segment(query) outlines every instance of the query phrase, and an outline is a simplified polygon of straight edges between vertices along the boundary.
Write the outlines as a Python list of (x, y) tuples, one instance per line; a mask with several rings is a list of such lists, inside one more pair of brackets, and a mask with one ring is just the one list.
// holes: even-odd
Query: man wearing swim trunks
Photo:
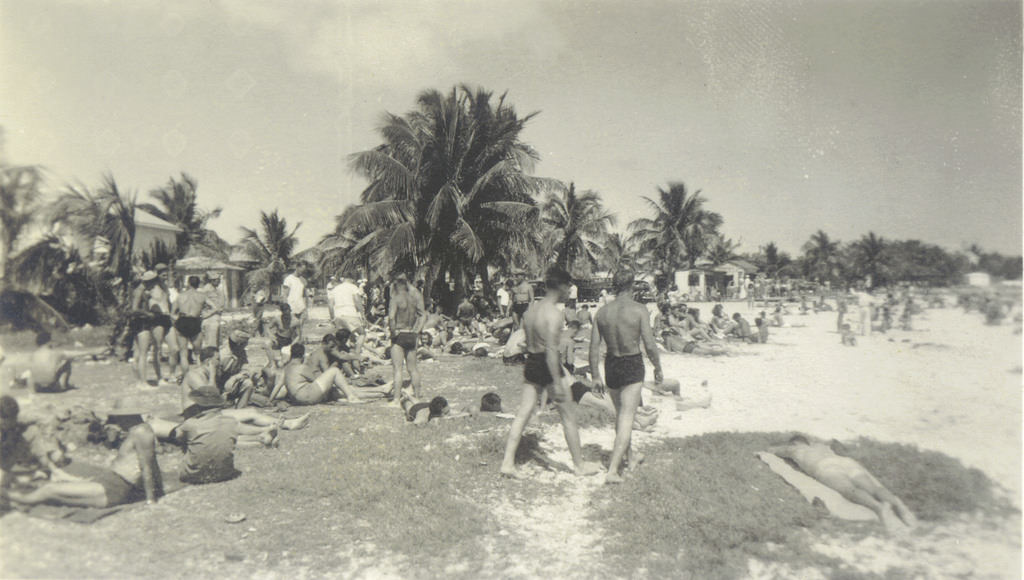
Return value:
[(172, 314), (176, 315), (175, 326), (178, 336), (178, 343), (180, 360), (179, 365), (183, 373), (187, 373), (189, 366), (189, 348), (198, 355), (202, 345), (202, 312), (207, 303), (207, 297), (199, 291), (200, 279), (196, 276), (189, 276), (186, 289), (180, 293), (172, 308)]
[(534, 300), (534, 295), (533, 288), (523, 276), (512, 290), (512, 314), (514, 322), (513, 328), (517, 329), (521, 327), (523, 323), (523, 317)]
[[(627, 270), (621, 270), (613, 276), (613, 289), (616, 296), (597, 312), (592, 332), (589, 358), (593, 381), (593, 393), (603, 397), (606, 385), (617, 414), (615, 439), (605, 483), (619, 483), (623, 481), (618, 471), (625, 455), (631, 468), (636, 466), (630, 444), (634, 418), (641, 399), (645, 371), (642, 354), (640, 350), (641, 342), (654, 367), (654, 380), (659, 383), (664, 380), (657, 348), (648, 310), (633, 298), (634, 274)], [(600, 358), (602, 339), (607, 345), (603, 379), (601, 373)]]
[[(363, 396), (345, 379), (343, 371), (337, 367), (331, 367), (321, 374), (303, 362), (305, 351), (303, 343), (296, 342), (289, 347), (291, 359), (278, 375), (278, 381), (270, 397), (271, 403), (286, 393), (290, 403), (297, 405), (310, 405), (322, 403), (337, 399), (341, 393), (345, 394), (350, 402), (359, 402), (368, 398)], [(376, 387), (361, 389), (365, 392), (383, 395), (384, 389)]]
[(523, 327), (526, 336), (527, 358), (524, 373), (525, 381), (520, 406), (510, 429), (501, 470), (502, 475), (518, 478), (519, 474), (515, 468), (515, 455), (524, 429), (536, 408), (538, 399), (542, 392), (547, 392), (559, 412), (566, 441), (577, 475), (592, 475), (598, 471), (598, 466), (583, 461), (576, 417), (576, 404), (573, 400), (559, 354), (559, 347), (562, 330), (562, 317), (556, 305), (567, 298), (571, 279), (567, 272), (559, 267), (551, 267), (545, 276), (546, 294), (541, 300), (531, 305), (523, 317)]
[(400, 405), (403, 382), (403, 366), (408, 370), (414, 397), (421, 398), (421, 382), (417, 364), (417, 344), (419, 335), (426, 320), (423, 298), (419, 291), (410, 285), (405, 274), (398, 274), (395, 279), (391, 293), (388, 318), (391, 341), (391, 358), (394, 374), (392, 389), (392, 405)]
[(827, 445), (821, 442), (812, 442), (802, 435), (795, 435), (787, 445), (774, 447), (769, 450), (780, 457), (791, 459), (807, 474), (836, 491), (850, 501), (867, 507), (876, 512), (888, 531), (898, 531), (902, 526), (913, 527), (917, 524), (916, 518), (900, 499), (883, 486), (866, 468), (854, 459), (839, 455), (832, 449), (833, 445), (842, 445), (834, 441), (832, 445)]
[[(153, 270), (148, 270), (141, 275), (141, 283), (134, 290), (131, 303), (131, 331), (134, 337), (133, 353), (135, 357), (133, 370), (140, 385), (145, 386), (149, 384), (146, 378), (146, 364), (150, 350), (154, 350), (153, 361), (157, 382), (161, 381), (162, 375), (160, 364), (160, 343), (154, 341), (154, 329), (159, 328), (160, 318), (159, 307), (152, 302), (158, 297), (160, 292), (158, 275)], [(159, 335), (162, 341), (163, 333), (160, 328)]]

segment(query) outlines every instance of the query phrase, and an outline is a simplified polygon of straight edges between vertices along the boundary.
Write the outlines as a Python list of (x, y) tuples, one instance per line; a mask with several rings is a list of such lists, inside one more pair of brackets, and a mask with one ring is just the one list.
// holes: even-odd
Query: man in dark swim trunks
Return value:
[(512, 314), (514, 322), (513, 328), (517, 329), (521, 327), (523, 323), (523, 318), (526, 312), (534, 300), (534, 295), (533, 288), (523, 276), (512, 290)]
[(571, 282), (567, 272), (557, 267), (551, 267), (545, 276), (546, 293), (544, 297), (529, 308), (522, 319), (526, 338), (527, 354), (524, 376), (525, 381), (520, 406), (510, 429), (501, 470), (502, 475), (516, 478), (520, 477), (515, 468), (515, 455), (524, 429), (536, 408), (540, 394), (546, 391), (558, 410), (576, 475), (592, 475), (598, 471), (598, 466), (583, 461), (576, 417), (576, 409), (559, 353), (560, 339), (562, 332), (562, 316), (557, 307), (558, 302), (566, 300)]
[[(654, 379), (658, 384), (664, 381), (658, 352), (647, 309), (633, 299), (634, 275), (631, 271), (623, 270), (616, 273), (613, 279), (615, 298), (597, 312), (592, 332), (589, 358), (593, 381), (593, 393), (603, 397), (606, 385), (617, 413), (616, 436), (605, 481), (609, 483), (623, 482), (618, 470), (625, 455), (631, 467), (636, 467), (630, 445), (633, 423), (641, 398), (644, 376), (644, 364), (640, 348), (641, 342), (654, 367)], [(602, 339), (607, 345), (603, 380), (600, 366), (601, 346)]]
[(391, 357), (394, 373), (392, 388), (392, 405), (396, 406), (400, 405), (401, 394), (404, 381), (403, 365), (409, 372), (413, 395), (417, 399), (421, 397), (421, 382), (417, 364), (417, 350), (419, 335), (426, 320), (423, 297), (415, 287), (411, 286), (405, 274), (400, 274), (395, 277), (390, 299), (388, 320), (391, 339)]
[(180, 361), (179, 365), (183, 373), (187, 373), (189, 366), (189, 348), (198, 356), (202, 345), (202, 320), (201, 315), (207, 303), (207, 297), (199, 291), (200, 279), (196, 276), (190, 276), (187, 281), (187, 288), (179, 294), (172, 308), (172, 312), (177, 316), (175, 326), (178, 336), (178, 341)]

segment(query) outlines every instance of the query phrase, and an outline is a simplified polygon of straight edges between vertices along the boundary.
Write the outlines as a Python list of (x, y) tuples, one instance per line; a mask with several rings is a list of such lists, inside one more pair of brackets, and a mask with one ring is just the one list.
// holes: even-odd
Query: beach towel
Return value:
[(761, 452), (756, 455), (763, 462), (774, 472), (799, 491), (809, 503), (813, 504), (815, 499), (820, 499), (832, 515), (841, 519), (856, 521), (877, 521), (877, 515), (870, 509), (864, 506), (850, 502), (835, 490), (794, 468), (783, 459), (771, 453)]
[[(24, 510), (17, 510), (31, 517), (49, 520), (60, 520), (83, 524), (91, 524), (114, 514), (144, 505), (142, 501), (104, 508), (61, 506), (43, 504), (31, 506)], [(165, 489), (164, 496), (187, 487), (187, 484), (181, 482), (176, 479), (164, 482)]]

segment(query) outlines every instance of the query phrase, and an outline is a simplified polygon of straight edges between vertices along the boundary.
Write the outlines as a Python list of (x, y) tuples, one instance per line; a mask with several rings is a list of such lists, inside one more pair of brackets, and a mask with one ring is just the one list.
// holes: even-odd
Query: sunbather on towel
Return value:
[(818, 441), (812, 442), (804, 435), (795, 435), (787, 445), (773, 447), (769, 450), (780, 457), (791, 459), (802, 470), (810, 476), (838, 492), (849, 501), (865, 506), (876, 512), (888, 531), (894, 531), (904, 524), (909, 527), (915, 527), (917, 519), (904, 503), (887, 489), (856, 460), (836, 454), (830, 445)]

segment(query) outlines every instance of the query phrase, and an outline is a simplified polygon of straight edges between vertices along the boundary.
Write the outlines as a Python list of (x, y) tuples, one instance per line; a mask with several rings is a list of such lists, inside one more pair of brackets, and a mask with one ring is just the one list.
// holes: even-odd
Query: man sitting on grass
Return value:
[(37, 392), (63, 392), (70, 388), (69, 382), (71, 373), (71, 358), (62, 351), (54, 349), (51, 343), (51, 336), (49, 332), (41, 331), (36, 336), (36, 348), (20, 365), (13, 359), (7, 363), (12, 369), (14, 382), (25, 386)]
[(914, 527), (917, 523), (916, 517), (898, 498), (887, 489), (856, 460), (836, 454), (832, 446), (816, 441), (812, 443), (808, 438), (802, 435), (793, 436), (787, 445), (773, 447), (769, 450), (779, 457), (791, 459), (802, 470), (810, 476), (838, 492), (849, 501), (869, 508), (875, 512), (889, 532), (899, 531), (903, 526)]
[[(322, 373), (303, 363), (305, 349), (302, 343), (291, 344), (290, 355), (291, 359), (278, 375), (276, 384), (270, 396), (272, 402), (286, 395), (290, 403), (298, 405), (311, 405), (336, 400), (343, 394), (353, 403), (363, 402), (370, 398), (359, 393), (346, 379), (342, 370), (332, 366)], [(364, 392), (382, 397), (387, 393), (390, 387), (386, 385), (382, 387), (364, 388)]]

